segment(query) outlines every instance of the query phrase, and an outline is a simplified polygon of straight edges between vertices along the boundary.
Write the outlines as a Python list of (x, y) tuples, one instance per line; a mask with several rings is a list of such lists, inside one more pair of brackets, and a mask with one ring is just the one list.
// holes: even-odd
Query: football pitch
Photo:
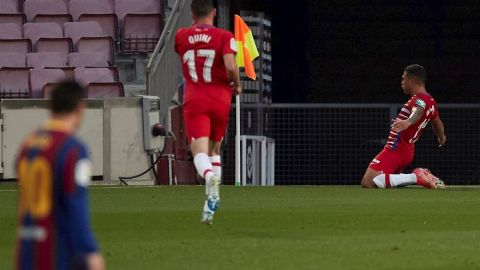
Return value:
[[(342, 186), (272, 187), (242, 187), (222, 186), (222, 204), (212, 226), (199, 223), (203, 200), (203, 187), (195, 186), (178, 187), (93, 187), (90, 192), (93, 226), (109, 269), (296, 269), (480, 269), (480, 188), (456, 187), (445, 190), (429, 190), (418, 188), (408, 188), (385, 190), (363, 190), (359, 187)], [(17, 193), (13, 185), (0, 185), (0, 269), (12, 269), (13, 246), (15, 237)]]

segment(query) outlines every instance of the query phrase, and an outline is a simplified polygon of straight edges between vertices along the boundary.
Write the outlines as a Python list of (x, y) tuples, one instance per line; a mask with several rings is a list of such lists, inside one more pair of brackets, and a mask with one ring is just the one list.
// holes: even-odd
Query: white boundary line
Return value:
[[(89, 187), (95, 190), (98, 189), (136, 189), (151, 188), (174, 187), (197, 187), (203, 185), (198, 185), (164, 186), (107, 186), (93, 185)], [(291, 187), (296, 188), (300, 187), (307, 188), (309, 187), (313, 188), (338, 187), (342, 187), (349, 188), (356, 187), (360, 188), (360, 186), (352, 185), (344, 185), (346, 186), (340, 185), (282, 185), (277, 187)], [(480, 189), (480, 185), (464, 185), (460, 186), (447, 186), (446, 190), (453, 189), (467, 188), (474, 189)], [(4, 190), (0, 189), (0, 192), (17, 192), (17, 189), (12, 189)], [(262, 187), (260, 186), (247, 186), (247, 188), (256, 187)], [(263, 187), (267, 189), (271, 189), (273, 187)], [(235, 185), (227, 185), (233, 187)], [(422, 187), (417, 187), (420, 188)]]

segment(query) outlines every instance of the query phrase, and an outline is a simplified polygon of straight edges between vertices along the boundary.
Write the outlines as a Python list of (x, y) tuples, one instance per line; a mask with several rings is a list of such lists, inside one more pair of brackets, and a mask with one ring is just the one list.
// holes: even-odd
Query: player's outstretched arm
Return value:
[(238, 68), (235, 61), (235, 57), (234, 54), (226, 54), (223, 56), (224, 62), (229, 80), (231, 83), (232, 88), (235, 94), (237, 95), (241, 94), (242, 90), (240, 83), (239, 69)]
[(446, 140), (446, 136), (444, 132), (444, 127), (443, 123), (440, 118), (441, 117), (438, 117), (432, 120), (432, 129), (434, 133), (437, 137), (438, 143), (439, 143), (439, 147), (441, 147), (445, 144)]
[(414, 124), (419, 121), (422, 117), (425, 110), (421, 107), (414, 107), (411, 114), (409, 118), (405, 120), (394, 120), (394, 122), (392, 126), (393, 131), (398, 132), (400, 132), (407, 129), (409, 126)]

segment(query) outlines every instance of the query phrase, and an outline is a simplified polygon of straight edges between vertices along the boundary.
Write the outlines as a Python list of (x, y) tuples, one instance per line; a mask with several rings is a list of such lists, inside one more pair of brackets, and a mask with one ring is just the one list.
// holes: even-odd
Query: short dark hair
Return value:
[(408, 66), (403, 70), (410, 76), (415, 77), (415, 78), (423, 83), (425, 83), (427, 79), (427, 74), (424, 67), (420, 65), (416, 64), (413, 64)]
[(214, 5), (212, 0), (193, 0), (191, 4), (191, 10), (193, 14), (197, 17), (201, 18), (206, 16), (214, 9)]
[(70, 113), (74, 112), (75, 110), (86, 96), (86, 89), (79, 84), (75, 81), (71, 80), (66, 80), (58, 83), (54, 88), (51, 94), (50, 107), (51, 111), (55, 114), (59, 114)]

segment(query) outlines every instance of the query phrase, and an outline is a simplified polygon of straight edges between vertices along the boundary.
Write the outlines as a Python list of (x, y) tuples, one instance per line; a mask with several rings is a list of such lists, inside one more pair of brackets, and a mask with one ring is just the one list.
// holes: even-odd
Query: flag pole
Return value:
[(240, 122), (240, 99), (239, 95), (236, 95), (236, 126), (235, 147), (235, 186), (240, 186), (241, 184), (241, 175), (240, 168), (241, 170), (240, 153)]
[[(251, 31), (241, 17), (235, 14), (235, 29), (234, 33), (237, 46), (236, 62), (239, 67), (245, 67), (245, 75), (254, 81), (256, 78), (255, 69), (252, 61), (259, 56), (259, 54)], [(236, 125), (235, 148), (235, 186), (241, 186), (241, 156), (240, 152), (241, 148), (240, 145), (241, 141), (240, 139), (241, 117), (240, 98), (237, 94), (236, 99)], [(244, 163), (243, 166), (247, 166)]]

